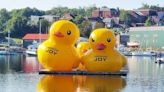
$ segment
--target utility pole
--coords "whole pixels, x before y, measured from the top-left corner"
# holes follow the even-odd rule
[[[39,17],[39,45],[41,42],[41,19],[43,19],[43,17]]]
[[[10,50],[10,33],[11,33],[9,28],[8,33],[8,47]]]

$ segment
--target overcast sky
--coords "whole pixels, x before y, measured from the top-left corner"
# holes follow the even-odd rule
[[[103,6],[107,6],[111,8],[115,8],[117,7],[125,9],[135,9],[141,7],[143,3],[147,3],[149,5],[155,5],[160,4],[158,5],[164,7],[164,0],[0,0],[0,9],[2,8],[6,8],[8,10],[23,8],[28,7],[34,8],[34,7],[41,10],[49,10],[54,7],[61,6],[66,6],[71,8],[86,7],[93,5],[95,5],[99,7]]]

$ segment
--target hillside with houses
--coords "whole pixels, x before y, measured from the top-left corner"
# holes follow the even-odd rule
[[[140,27],[159,26],[163,26],[164,24],[164,7],[155,6],[155,5],[150,6],[146,4],[143,4],[142,8],[131,10],[127,10],[116,8],[110,8],[106,6],[102,7],[90,6],[92,7],[82,8],[73,8],[71,9],[67,7],[56,7],[46,11],[39,10],[35,8],[32,8],[34,9],[28,7],[23,9],[15,9],[11,11],[7,11],[6,9],[1,9],[0,12],[0,33],[1,43],[3,43],[8,40],[4,37],[7,37],[9,33],[8,31],[10,30],[10,34],[11,38],[13,38],[24,39],[27,34],[37,34],[41,33],[43,34],[47,34],[50,26],[54,21],[61,20],[66,19],[64,20],[69,20],[75,23],[80,29],[82,38],[83,37],[88,37],[93,29],[100,28],[104,27],[113,29],[113,30],[116,35],[120,33],[128,32],[130,27]]]

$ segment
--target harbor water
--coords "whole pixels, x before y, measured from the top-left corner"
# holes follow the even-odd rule
[[[38,62],[37,57],[29,56],[19,54],[17,55],[0,55],[0,92],[133,92],[164,92],[164,64],[161,64],[155,63],[156,58],[154,57],[145,57],[139,56],[141,57],[131,56],[127,57],[128,61],[128,63],[129,73],[125,76],[77,76],[68,75],[70,76],[57,75],[59,76],[47,75],[39,75],[38,72],[41,67]]]

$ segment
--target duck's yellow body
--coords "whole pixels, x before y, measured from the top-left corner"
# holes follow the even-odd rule
[[[89,39],[89,42],[91,46],[92,50],[88,52],[83,56],[82,57],[81,61],[83,62],[87,70],[93,72],[114,72],[118,71],[122,69],[122,67],[126,65],[126,58],[122,55],[116,50],[114,48],[116,41],[115,37],[112,31],[109,30],[104,28],[100,28],[102,29],[97,29],[92,32]]]
[[[61,20],[52,24],[51,29],[50,27],[49,37],[50,35],[49,39],[44,42],[39,46],[38,51],[38,57],[39,61],[44,68],[53,71],[71,71],[73,68],[78,67],[79,60],[79,56],[74,45],[80,34],[79,35],[79,30],[77,26],[71,22],[65,20]]]

